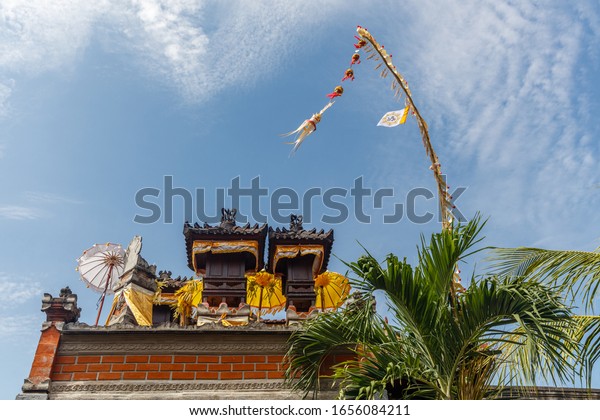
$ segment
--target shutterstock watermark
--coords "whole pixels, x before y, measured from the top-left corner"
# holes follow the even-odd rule
[[[268,220],[283,224],[289,222],[289,214],[302,214],[304,223],[320,222],[326,224],[340,224],[352,218],[361,223],[373,223],[373,217],[381,217],[381,221],[386,224],[398,223],[405,218],[414,224],[425,224],[435,219],[440,220],[436,194],[425,187],[412,188],[403,197],[398,197],[392,187],[374,189],[366,187],[362,176],[355,178],[351,186],[326,188],[312,187],[300,193],[292,188],[282,187],[271,190],[262,186],[259,175],[252,179],[247,187],[243,187],[239,176],[232,179],[228,188],[217,188],[209,195],[205,188],[199,187],[192,190],[174,186],[173,175],[165,175],[161,188],[147,187],[138,190],[135,195],[135,203],[139,211],[134,217],[134,223],[149,224],[158,222],[173,223],[175,207],[182,210],[185,222],[197,220],[211,224],[221,222],[221,208],[238,208],[236,219],[239,223],[253,222],[266,224]],[[451,193],[455,207],[452,212],[457,220],[465,220],[456,203],[465,191],[467,187],[457,187]],[[208,198],[213,198],[212,205],[208,205]]]

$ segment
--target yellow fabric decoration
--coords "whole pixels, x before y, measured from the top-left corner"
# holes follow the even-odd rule
[[[223,319],[221,321],[222,325],[226,327],[237,326],[244,326],[248,325],[249,322],[246,316],[245,320]]]
[[[210,241],[198,240],[193,242],[192,251],[192,262],[195,272],[198,273],[198,269],[196,266],[196,262],[195,255],[205,253],[211,252],[215,254],[222,253],[238,253],[247,252],[252,254],[255,258],[256,263],[255,266],[255,270],[258,270],[259,258],[259,246],[258,241]]]
[[[124,287],[123,293],[127,303],[137,322],[141,326],[152,326],[152,311],[154,295],[152,292],[139,288],[134,285]]]
[[[299,255],[303,256],[312,254],[316,256],[313,263],[313,275],[316,276],[321,269],[324,257],[324,247],[321,245],[277,245],[274,252],[273,261],[273,270],[275,270],[280,259],[287,258],[293,258]]]

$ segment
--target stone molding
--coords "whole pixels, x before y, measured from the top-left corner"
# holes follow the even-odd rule
[[[286,343],[217,343],[205,343],[201,342],[193,343],[132,343],[106,342],[69,342],[61,344],[58,353],[64,355],[105,354],[204,354],[208,355],[217,354],[286,354],[288,347]]]
[[[261,382],[257,381],[250,382],[226,381],[200,382],[195,381],[179,382],[153,382],[149,381],[139,382],[130,381],[124,382],[52,382],[50,389],[50,393],[106,393],[121,392],[128,393],[151,392],[214,391],[260,391],[289,390],[282,380],[277,381],[265,381]]]

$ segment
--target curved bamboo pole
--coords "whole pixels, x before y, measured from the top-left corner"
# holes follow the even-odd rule
[[[388,74],[392,74],[395,80],[392,84],[392,88],[397,96],[404,93],[410,111],[415,115],[422,139],[425,150],[431,162],[430,170],[432,169],[437,187],[443,229],[451,229],[453,219],[452,210],[453,206],[446,182],[441,171],[441,165],[432,145],[429,134],[427,124],[421,115],[413,100],[410,90],[406,81],[393,64],[391,58],[383,46],[378,43],[368,30],[359,26],[357,29],[360,39],[366,41],[365,51],[372,54],[366,58],[381,62],[376,68],[384,67],[380,74],[382,78],[386,78]]]

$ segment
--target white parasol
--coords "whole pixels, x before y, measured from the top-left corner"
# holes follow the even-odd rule
[[[90,248],[83,252],[82,256],[77,259],[78,263],[77,269],[82,279],[88,287],[102,294],[99,300],[99,310],[95,325],[99,325],[98,324],[104,301],[106,295],[113,292],[113,286],[123,272],[125,252],[119,244],[107,243],[105,244],[96,244]]]

